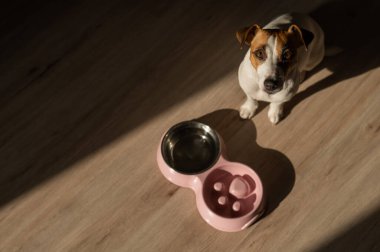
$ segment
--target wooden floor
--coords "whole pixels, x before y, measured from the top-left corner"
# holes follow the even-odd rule
[[[278,0],[210,1],[125,1],[121,0],[47,1],[14,0],[0,10],[0,251],[315,251],[380,251],[380,63],[378,23],[378,2],[366,0],[340,3],[326,1]],[[230,159],[248,164],[256,170],[263,180],[268,197],[267,214],[256,224],[238,233],[226,233],[215,230],[204,222],[197,211],[192,191],[179,188],[166,180],[159,171],[155,157],[160,138],[167,128],[178,122],[195,118],[210,124],[220,133],[226,142]],[[278,126],[272,126],[267,118],[268,104],[261,104],[258,114],[252,120],[240,121],[237,110],[245,98],[237,83],[237,68],[245,52],[240,50],[234,34],[237,29],[253,23],[264,24],[274,16],[289,11],[300,11],[312,14],[326,30],[327,43],[344,47],[344,53],[326,59],[309,77],[293,100],[286,105],[286,116]]]

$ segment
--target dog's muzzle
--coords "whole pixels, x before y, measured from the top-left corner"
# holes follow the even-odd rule
[[[282,89],[283,85],[283,81],[282,81],[278,79],[266,79],[264,82],[264,86],[265,92],[267,92],[269,94],[273,94],[278,92]]]

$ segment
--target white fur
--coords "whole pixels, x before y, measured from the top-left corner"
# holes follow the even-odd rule
[[[296,93],[299,85],[303,78],[305,71],[310,71],[321,62],[324,56],[324,35],[322,30],[318,24],[309,16],[302,14],[295,13],[293,14],[285,14],[278,17],[265,26],[263,29],[281,29],[286,28],[291,24],[296,24],[300,27],[306,29],[314,34],[314,37],[308,48],[307,52],[304,48],[299,48],[297,52],[296,67],[289,75],[289,76],[284,82],[283,88],[278,92],[271,95],[264,91],[264,80],[275,75],[275,69],[277,58],[275,47],[277,42],[272,35],[269,39],[266,48],[267,60],[256,69],[252,65],[250,59],[250,48],[247,52],[239,68],[238,75],[239,82],[241,87],[247,96],[247,101],[240,107],[240,116],[245,119],[251,118],[254,114],[257,108],[258,101],[265,101],[271,103],[269,107],[268,116],[270,120],[273,124],[277,124],[282,116],[283,103],[290,100]]]
[[[265,49],[267,57],[264,63],[260,64],[258,68],[257,69],[257,73],[258,81],[260,88],[264,89],[264,80],[268,78],[273,77],[275,74],[275,67],[277,63],[277,57],[275,48],[276,44],[275,38],[274,36],[270,36],[269,38]]]

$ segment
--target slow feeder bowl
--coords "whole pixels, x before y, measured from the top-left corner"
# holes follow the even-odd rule
[[[261,180],[252,168],[240,163],[228,161],[225,157],[225,149],[223,141],[217,133],[209,126],[199,122],[193,121],[186,121],[175,125],[168,130],[163,136],[157,152],[157,159],[160,170],[167,179],[178,186],[190,188],[195,192],[197,207],[202,218],[213,227],[219,230],[232,232],[241,230],[247,227],[253,223],[260,217],[264,210],[263,186]]]

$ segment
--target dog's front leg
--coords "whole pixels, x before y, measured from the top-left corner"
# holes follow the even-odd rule
[[[272,102],[269,107],[268,116],[269,120],[274,124],[277,124],[280,120],[282,116],[283,112],[283,104],[285,103],[276,103]]]
[[[258,106],[258,102],[250,97],[248,95],[247,98],[245,102],[240,108],[240,117],[244,119],[248,119],[252,118]]]

